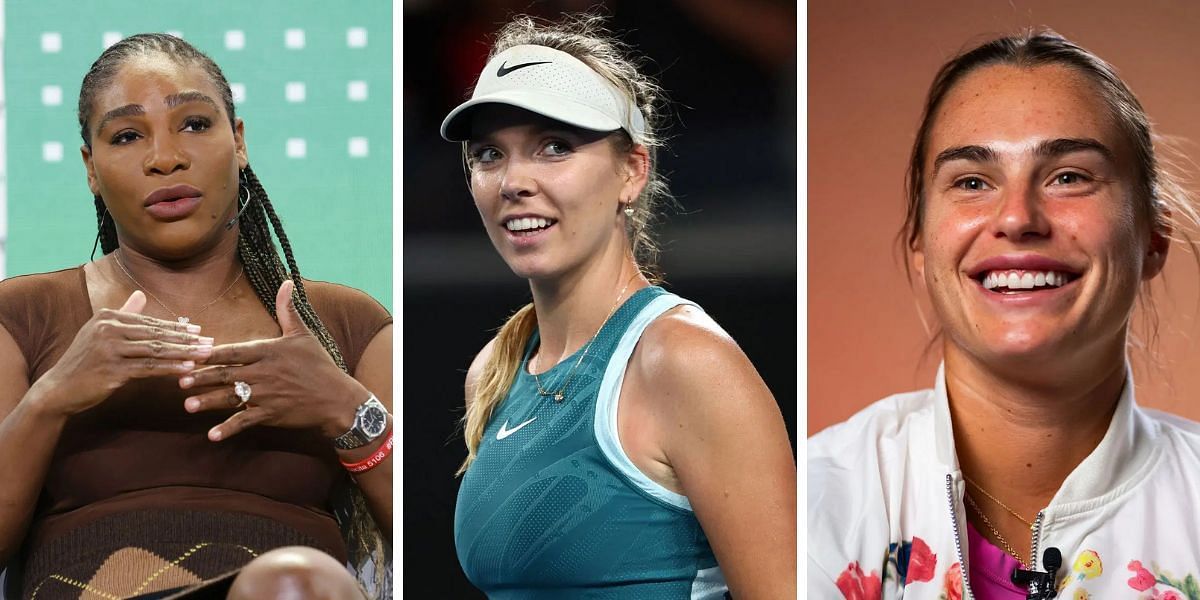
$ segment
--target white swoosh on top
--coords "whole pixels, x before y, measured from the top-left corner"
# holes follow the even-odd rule
[[[507,429],[508,421],[506,420],[496,434],[496,440],[502,440],[518,431],[538,418],[536,416],[526,421],[521,423],[512,429]]]

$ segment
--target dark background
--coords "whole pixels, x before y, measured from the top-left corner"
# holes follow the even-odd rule
[[[667,215],[659,231],[666,288],[701,305],[739,342],[778,400],[795,448],[797,359],[796,320],[796,8],[792,2],[771,0],[677,0],[652,2],[610,1],[599,11],[610,16],[610,28],[651,60],[644,70],[659,79],[674,104],[667,149],[658,158],[683,209]],[[403,578],[405,594],[437,593],[441,597],[482,597],[464,578],[453,548],[453,514],[458,482],[453,474],[466,454],[458,427],[463,405],[463,380],[470,361],[509,314],[530,300],[528,283],[515,277],[498,257],[481,226],[464,181],[459,145],[441,141],[437,130],[444,115],[463,99],[485,61],[491,34],[511,15],[522,12],[548,17],[598,6],[592,1],[404,2],[403,195],[404,199],[403,300],[404,519]]]

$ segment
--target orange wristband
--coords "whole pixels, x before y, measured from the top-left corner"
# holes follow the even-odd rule
[[[392,432],[390,429],[382,446],[374,453],[369,457],[361,461],[353,463],[348,463],[344,461],[340,461],[343,466],[349,471],[353,473],[360,473],[365,472],[379,465],[385,459],[389,456],[393,448],[393,439]]]

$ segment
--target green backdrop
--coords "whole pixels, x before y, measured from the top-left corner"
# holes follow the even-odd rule
[[[336,2],[310,0],[108,1],[51,0],[9,0],[5,1],[4,83],[7,100],[7,204],[8,234],[5,271],[8,276],[72,267],[88,260],[96,232],[95,214],[81,159],[76,107],[81,79],[108,42],[136,32],[175,32],[215,59],[234,88],[238,115],[245,120],[250,161],[281,216],[303,276],[361,288],[392,310],[391,4],[383,0]]]

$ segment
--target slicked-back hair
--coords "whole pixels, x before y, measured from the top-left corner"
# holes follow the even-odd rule
[[[212,81],[217,89],[230,121],[230,126],[234,128],[236,119],[232,91],[221,69],[209,57],[181,38],[162,33],[144,33],[125,38],[107,48],[94,62],[82,81],[77,111],[82,140],[91,148],[91,135],[89,124],[96,95],[108,86],[120,70],[130,59],[147,56],[167,56],[178,64],[200,67]]]
[[[939,69],[929,90],[906,174],[906,217],[896,241],[904,257],[904,269],[911,283],[911,259],[920,242],[926,198],[925,168],[930,135],[943,101],[959,82],[977,70],[998,65],[1029,69],[1046,66],[1060,66],[1080,76],[1106,105],[1111,117],[1132,150],[1135,176],[1132,212],[1154,232],[1180,241],[1189,247],[1200,271],[1200,249],[1192,234],[1200,223],[1200,217],[1193,199],[1173,172],[1171,161],[1163,159],[1156,149],[1172,150],[1171,145],[1153,132],[1150,120],[1137,98],[1112,65],[1091,52],[1047,28],[1036,28],[985,43],[952,58]],[[1145,339],[1133,334],[1130,339],[1132,347],[1148,350],[1154,346],[1158,337],[1159,318],[1153,302],[1150,280],[1146,280],[1137,298],[1143,308],[1142,323]],[[931,338],[925,352],[932,350],[940,335],[940,329]]]
[[[305,325],[317,338],[339,368],[346,372],[347,365],[333,338],[309,302],[302,277],[289,240],[265,190],[249,165],[239,175],[239,203],[246,195],[244,210],[238,218],[238,256],[242,263],[246,277],[263,306],[272,317],[277,319],[275,301],[278,289],[285,279],[294,281],[293,303]],[[91,147],[90,123],[96,96],[109,86],[120,70],[129,60],[145,56],[165,56],[183,67],[199,67],[211,79],[226,110],[231,128],[236,128],[236,117],[231,88],[221,69],[213,60],[183,39],[160,33],[147,33],[128,37],[107,48],[92,65],[82,82],[78,107],[81,136],[86,146]],[[383,540],[360,491],[347,479],[348,492],[337,495],[348,498],[348,506],[334,507],[333,511],[346,538],[350,558],[362,579],[364,574],[375,577],[370,586],[380,591],[390,584],[388,569],[390,552]],[[115,251],[120,245],[115,226],[101,196],[94,196],[98,227],[98,241],[105,255]],[[276,247],[275,239],[282,250],[283,259]]]
[[[1003,65],[1030,69],[1043,66],[1059,66],[1069,69],[1086,80],[1108,107],[1112,118],[1125,137],[1134,154],[1136,181],[1135,213],[1159,232],[1179,232],[1192,244],[1184,229],[1175,224],[1194,226],[1200,220],[1188,194],[1158,159],[1155,152],[1155,140],[1149,119],[1137,98],[1108,62],[1051,30],[1042,28],[990,41],[952,58],[940,68],[930,88],[910,158],[906,179],[906,218],[898,240],[906,257],[915,249],[922,232],[926,185],[924,178],[929,139],[938,111],[947,95],[968,75],[985,67]],[[905,260],[905,269],[909,268],[910,260]]]

